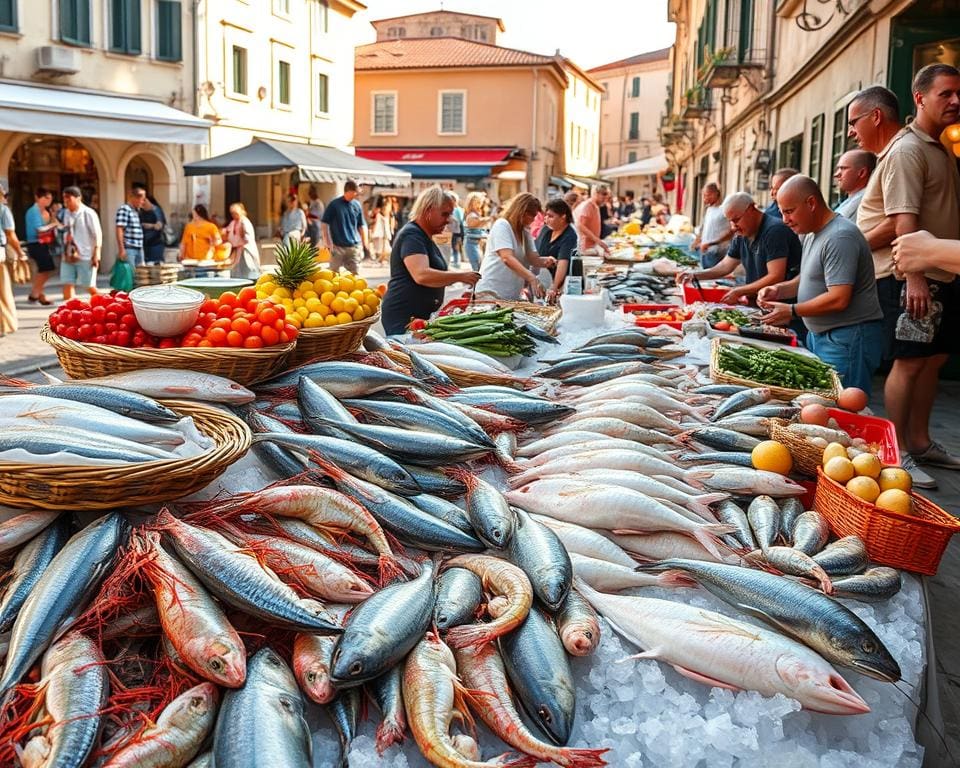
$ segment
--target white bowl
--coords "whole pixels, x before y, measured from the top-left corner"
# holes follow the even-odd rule
[[[148,333],[161,337],[170,337],[182,334],[196,323],[200,307],[206,299],[204,293],[177,285],[159,285],[157,286],[144,286],[131,291],[129,295],[137,321],[142,329]]]

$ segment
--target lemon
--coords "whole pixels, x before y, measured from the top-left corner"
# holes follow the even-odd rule
[[[369,307],[374,310],[379,306],[380,302],[380,297],[375,294],[376,293],[372,293],[365,296],[364,303]]]
[[[824,449],[822,460],[824,468],[832,458],[837,457],[848,458],[846,449],[842,444],[834,442],[835,443],[829,443]]]
[[[276,290],[277,286],[270,278],[258,286],[258,291],[261,290],[269,295],[273,293]]]
[[[864,476],[875,480],[879,477],[882,467],[879,459],[875,454],[867,452],[857,455],[852,461],[855,470],[858,476]]]
[[[321,303],[329,308],[336,297],[332,291],[325,291],[320,297]]]
[[[306,302],[302,297],[294,298],[293,303],[295,310],[305,306]]]
[[[328,269],[322,269],[315,273],[318,280],[319,279],[329,281],[334,280],[335,274],[332,270]]]
[[[845,457],[837,456],[830,459],[826,464],[824,468],[824,473],[830,478],[844,485],[853,478],[855,474],[855,469],[852,461]]]
[[[306,307],[302,306],[297,308],[295,314],[305,320],[310,315],[310,311]]]
[[[354,280],[354,285],[355,289],[363,290],[363,289],[367,288],[367,281],[361,277],[355,277]]]
[[[303,327],[309,328],[325,327],[324,318],[317,313],[313,313],[303,321]]]
[[[303,292],[309,290],[313,290],[313,281],[305,280],[298,285],[297,290]]]
[[[902,490],[898,489],[889,489],[881,493],[877,498],[875,502],[877,507],[907,515],[913,513],[913,502],[909,494]]]
[[[320,306],[324,306],[318,297],[312,297],[306,299],[304,306],[312,313],[316,312]]]
[[[338,324],[343,324],[348,323],[353,321],[353,317],[349,314],[345,312],[341,312],[336,315],[336,319]]]
[[[276,296],[282,299],[288,299],[293,297],[290,290],[283,286],[277,286],[272,293]]]
[[[773,440],[766,440],[755,446],[751,454],[753,466],[757,469],[774,472],[785,475],[791,471],[793,463],[792,457],[785,445]]]
[[[865,476],[858,476],[852,478],[846,485],[846,489],[854,495],[872,504],[880,494],[880,489],[878,484],[873,478]]]
[[[346,299],[350,298],[349,293],[345,291],[341,290],[336,291],[336,296],[340,298]]]
[[[318,298],[319,294],[311,288],[311,289],[302,293],[302,298],[306,300],[316,298]]]
[[[333,285],[331,281],[327,279],[319,279],[314,282],[314,288],[318,294],[322,294],[323,292],[332,291]]]
[[[325,318],[333,312],[327,305],[320,304],[316,311],[316,312],[321,318]]]
[[[324,322],[325,326],[329,327],[334,326],[338,324],[337,316],[332,312],[324,318]]]
[[[355,289],[350,292],[350,298],[356,300],[359,304],[363,302],[365,296],[364,291]]]
[[[898,467],[889,467],[881,470],[878,480],[881,491],[884,492],[893,489],[897,489],[907,492],[911,490],[912,486],[912,478],[909,472]]]
[[[331,309],[336,313],[342,313],[345,309],[345,302],[343,298],[339,297],[334,298],[330,305]]]
[[[344,301],[344,311],[352,315],[356,310],[359,304],[355,298],[349,298]]]
[[[348,293],[354,289],[354,280],[348,275],[342,275],[340,278],[340,288]]]

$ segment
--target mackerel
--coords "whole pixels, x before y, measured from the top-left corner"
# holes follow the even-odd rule
[[[900,572],[892,568],[886,567],[874,567],[861,574],[844,577],[833,581],[834,597],[847,598],[865,602],[875,602],[888,599],[897,593],[902,587],[902,577]]]
[[[61,517],[61,511],[36,510],[38,511],[20,512],[0,523],[0,553],[4,553],[17,548],[32,539]]]
[[[564,600],[571,586],[573,573],[570,557],[562,542],[551,528],[520,509],[513,509],[516,520],[515,530],[505,552],[507,559],[522,570],[530,580],[535,596],[551,610],[557,610]]]
[[[765,387],[760,387],[741,391],[731,395],[719,405],[711,418],[714,422],[755,405],[763,404],[770,400],[772,395],[770,389]]]
[[[304,375],[321,386],[336,398],[359,397],[387,389],[398,388],[422,388],[422,383],[409,376],[392,371],[364,364],[345,361],[327,361],[307,364],[281,374],[257,385],[257,390],[265,392],[276,391],[298,386],[299,379]]]
[[[70,385],[85,386],[105,386],[138,393],[147,397],[184,399],[236,404],[252,402],[256,397],[249,389],[229,379],[212,374],[182,369],[157,368],[143,369],[80,380],[69,381]],[[45,377],[54,384],[62,384],[61,380],[44,373]]]
[[[437,593],[434,610],[434,622],[437,628],[443,631],[474,621],[485,600],[481,579],[471,571],[465,568],[454,567],[443,571],[438,578]]]
[[[28,542],[18,553],[7,575],[0,607],[0,633],[8,632],[12,627],[20,610],[50,564],[69,538],[69,523],[65,515],[44,529]]]
[[[819,552],[813,555],[813,560],[824,569],[829,576],[847,576],[860,573],[865,570],[869,562],[869,556],[865,544],[861,538],[853,535],[844,537],[828,545]],[[833,578],[833,583],[836,588],[838,580]]]

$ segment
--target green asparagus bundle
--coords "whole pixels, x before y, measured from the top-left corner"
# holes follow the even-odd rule
[[[435,341],[441,341],[469,348],[495,357],[508,357],[516,355],[530,355],[536,351],[536,341],[527,328],[515,322],[512,308],[479,312],[441,316],[429,322],[415,321],[410,327],[417,335]]]

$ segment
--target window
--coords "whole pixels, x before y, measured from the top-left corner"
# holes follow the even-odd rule
[[[233,45],[231,57],[232,73],[232,93],[244,96],[248,95],[248,82],[247,49],[237,45]]]
[[[443,27],[438,27],[434,26],[436,27],[431,27],[430,32],[430,36],[435,37],[443,36],[445,31]]]
[[[635,141],[639,139],[639,112],[634,112],[630,114],[630,124],[628,136],[628,140]]]
[[[777,167],[799,168],[801,163],[803,139],[803,134],[799,134],[780,143],[777,159]]]
[[[60,0],[60,11],[59,20],[61,41],[76,45],[91,46],[91,23],[90,4],[89,0]]]
[[[390,38],[401,38],[406,37],[406,31],[405,27],[389,27],[386,35]]]
[[[140,0],[110,0],[110,50],[113,52],[137,55],[141,53],[140,14]]]
[[[637,154],[636,151],[630,151],[629,153],[628,151],[627,164],[636,162],[637,158]]]
[[[329,5],[328,0],[318,0],[315,5],[314,14],[314,22],[316,34],[327,34],[329,31]]]
[[[736,51],[736,60],[740,63],[756,61],[759,57],[760,51],[754,51],[754,42],[756,35],[756,21],[754,20],[755,0],[728,0],[726,11],[726,21],[724,35],[724,46],[732,48]]]
[[[609,100],[609,83],[605,82],[601,84],[603,89],[602,92],[602,100]]]
[[[316,103],[316,112],[320,114],[325,114],[329,112],[329,78],[327,74],[322,73],[318,73],[317,78]]]
[[[18,27],[17,10],[17,0],[0,0],[0,31],[17,31]]]
[[[277,104],[283,106],[288,107],[291,102],[291,85],[290,81],[291,73],[291,66],[289,62],[281,60],[277,62]]]
[[[157,0],[157,25],[156,58],[165,61],[182,61],[182,32],[181,21],[182,13],[180,0]]]
[[[290,0],[273,0],[273,14],[281,16],[290,16]]]
[[[821,171],[823,140],[824,116],[822,113],[813,118],[811,124],[810,147],[810,154],[808,168],[808,175],[819,185],[820,181]]]
[[[395,92],[375,92],[371,95],[373,99],[372,134],[377,135],[395,135],[397,131],[397,96]]]
[[[845,152],[856,147],[855,140],[848,136],[847,115],[847,107],[846,105],[835,111],[833,118],[833,126],[831,152],[831,163],[830,167],[831,177],[830,206],[835,206],[840,200],[840,192],[833,177],[840,158]]]
[[[466,91],[440,91],[439,116],[438,133],[443,134],[466,134],[465,121]]]
[[[631,92],[630,94],[631,98],[638,98],[640,95],[640,77],[638,76],[632,78],[631,88]]]

